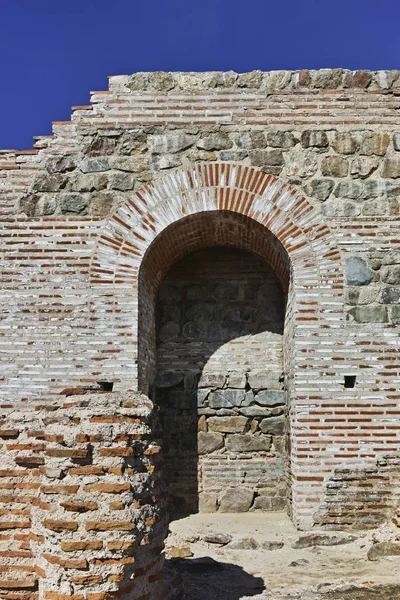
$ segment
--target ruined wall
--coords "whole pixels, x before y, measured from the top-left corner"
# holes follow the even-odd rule
[[[157,443],[157,427],[149,400],[134,393],[118,394],[97,393],[70,397],[41,407],[36,412],[17,408],[3,421],[0,433],[2,456],[0,475],[0,596],[14,600],[84,600],[104,600],[115,597],[142,600],[156,598],[163,560],[162,548],[167,528],[166,498],[160,470],[160,447]]]
[[[165,466],[164,471],[176,513],[220,510],[234,512],[257,508],[279,510],[285,507],[286,485],[285,462],[285,394],[283,390],[283,356],[282,339],[285,309],[285,295],[279,280],[269,265],[260,258],[245,251],[231,248],[211,247],[190,254],[173,266],[159,287],[157,307],[158,316],[157,369],[155,400],[160,407]]]
[[[397,452],[399,440],[399,238],[398,234],[400,155],[398,110],[400,73],[333,70],[289,72],[141,74],[111,77],[109,91],[92,93],[90,107],[75,107],[71,122],[53,124],[54,136],[36,138],[35,150],[23,152],[3,151],[0,156],[2,301],[0,398],[4,415],[17,404],[29,407],[50,402],[66,385],[91,386],[97,381],[113,381],[117,392],[137,385],[137,368],[151,375],[154,343],[149,337],[147,348],[139,334],[145,317],[152,317],[153,288],[144,276],[149,302],[141,305],[139,273],[157,238],[173,227],[174,236],[162,247],[165,263],[160,260],[153,279],[158,282],[174,261],[201,247],[202,235],[190,241],[181,233],[189,216],[219,212],[244,216],[266,230],[283,246],[290,262],[289,327],[285,329],[285,378],[289,391],[291,506],[296,525],[311,527],[337,468],[353,471],[375,466],[378,459]],[[225,246],[243,238],[227,227],[220,234]],[[344,387],[344,376],[356,376],[355,388]]]

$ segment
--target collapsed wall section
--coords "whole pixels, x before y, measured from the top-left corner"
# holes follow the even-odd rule
[[[68,397],[58,402],[37,407],[36,411],[16,409],[3,419],[0,434],[3,443],[0,476],[1,496],[0,527],[1,597],[16,600],[105,600],[111,598],[156,599],[163,561],[162,549],[167,527],[167,514],[165,508],[165,491],[161,477],[160,452],[152,404],[148,399],[135,393],[99,393]]]

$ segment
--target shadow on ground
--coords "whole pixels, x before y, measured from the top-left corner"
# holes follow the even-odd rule
[[[182,583],[181,594],[175,597],[184,600],[239,600],[261,594],[265,589],[263,578],[253,576],[237,565],[217,561],[209,557],[203,557],[196,559],[170,559],[165,562],[165,573],[179,577]]]

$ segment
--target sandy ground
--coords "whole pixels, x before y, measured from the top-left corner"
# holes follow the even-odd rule
[[[288,517],[281,513],[248,513],[244,514],[224,514],[194,515],[171,523],[166,546],[167,553],[191,553],[191,557],[169,559],[169,563],[182,574],[185,592],[185,600],[216,600],[307,599],[380,600],[400,600],[400,556],[383,558],[373,562],[367,559],[367,552],[372,544],[372,533],[318,532],[324,535],[346,538],[356,536],[354,541],[341,545],[293,549],[292,544],[311,532],[297,532]],[[210,534],[229,534],[233,540],[225,546],[204,542],[203,537]],[[256,549],[236,549],[230,548],[244,538],[252,538],[261,546]],[[282,542],[283,548],[270,550],[260,547],[267,542]]]

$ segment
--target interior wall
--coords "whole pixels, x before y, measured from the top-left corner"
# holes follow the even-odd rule
[[[286,400],[284,388],[282,343],[285,309],[285,295],[280,282],[273,270],[262,258],[244,250],[222,247],[212,247],[193,252],[174,265],[164,278],[159,288],[157,302],[157,370],[155,400],[160,406],[160,415],[164,438],[165,475],[175,513],[186,514],[201,511],[207,512],[257,509],[266,510],[282,510],[286,500],[285,456],[286,452]]]

